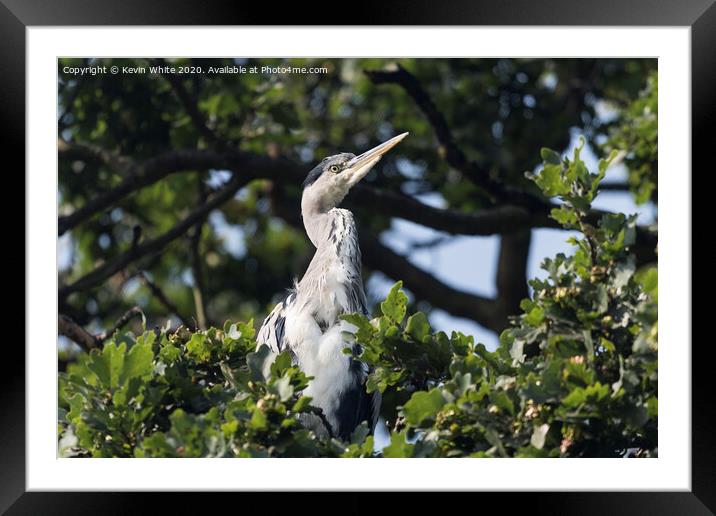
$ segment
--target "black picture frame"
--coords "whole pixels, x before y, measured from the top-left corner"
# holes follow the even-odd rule
[[[687,26],[691,28],[692,112],[692,169],[706,173],[713,169],[714,125],[716,115],[716,0],[614,0],[589,2],[582,0],[522,0],[429,2],[425,0],[390,2],[365,1],[351,5],[349,9],[317,3],[281,3],[280,8],[261,2],[141,0],[0,0],[0,71],[3,82],[0,94],[0,131],[4,132],[0,145],[5,162],[15,162],[12,173],[23,192],[25,163],[25,111],[26,29],[33,26],[86,25],[269,25],[296,24],[298,19],[309,25],[526,25]],[[713,357],[713,344],[709,338],[667,345],[692,346],[692,488],[691,492],[545,493],[509,494],[510,512],[522,509],[537,514],[713,514],[716,510],[716,448],[713,441],[715,414],[709,375]],[[0,415],[0,511],[9,514],[142,514],[151,510],[146,499],[161,497],[162,513],[175,510],[170,506],[181,507],[181,512],[207,507],[205,497],[213,496],[212,505],[225,500],[226,495],[207,493],[203,496],[165,493],[160,495],[129,493],[52,493],[26,492],[25,391],[25,351],[21,346],[7,342],[3,355],[5,364],[0,375]],[[378,506],[374,499],[359,493],[347,494],[341,503],[352,512],[371,512]],[[30,273],[19,244],[9,266]],[[708,218],[692,217],[693,225],[705,231]],[[263,505],[252,505],[243,493],[241,506],[258,510]],[[492,499],[495,495],[479,494],[481,507]],[[32,306],[27,306],[24,319],[30,325]],[[320,505],[318,498],[311,503]]]

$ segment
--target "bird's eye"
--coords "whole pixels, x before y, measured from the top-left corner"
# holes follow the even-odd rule
[[[336,173],[339,172],[340,168],[338,165],[333,165],[329,167],[330,172]]]

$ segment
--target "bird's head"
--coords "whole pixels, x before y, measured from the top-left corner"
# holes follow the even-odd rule
[[[303,184],[302,209],[303,214],[324,213],[339,205],[352,187],[365,177],[386,152],[399,143],[409,133],[405,132],[357,156],[350,153],[342,153],[324,158],[316,167],[309,172]]]

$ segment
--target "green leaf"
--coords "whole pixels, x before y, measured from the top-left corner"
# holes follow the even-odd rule
[[[433,419],[437,413],[443,406],[445,402],[440,389],[434,389],[428,392],[420,391],[414,393],[402,409],[403,414],[407,422],[415,425],[419,425],[428,418]]]
[[[419,342],[424,342],[431,336],[431,328],[426,315],[422,312],[418,312],[408,318],[406,326],[406,332]]]
[[[282,402],[287,401],[292,398],[294,392],[294,388],[291,384],[290,377],[286,375],[272,382],[271,386],[272,388],[271,390],[277,394]]]
[[[120,385],[133,378],[149,377],[153,370],[153,361],[154,355],[152,351],[152,343],[153,339],[149,340],[138,341],[130,349],[126,356],[118,381]]]
[[[199,362],[207,362],[211,357],[211,352],[206,334],[200,333],[194,333],[186,345],[186,354],[192,358]]]
[[[534,306],[525,316],[524,319],[525,323],[529,325],[534,327],[539,326],[543,322],[544,318],[544,312],[542,308],[538,306]]]
[[[291,356],[289,352],[285,351],[277,355],[271,365],[271,374],[277,377],[281,377],[287,369],[289,369],[292,365],[292,360]]]
[[[356,313],[344,314],[339,317],[357,328],[355,334],[355,339],[359,342],[368,342],[372,337],[375,332],[375,328],[371,324],[371,323],[364,315]]]
[[[251,428],[258,430],[266,429],[268,425],[268,421],[266,416],[263,411],[257,408],[253,410],[251,418],[250,423]]]
[[[635,275],[635,279],[641,286],[646,293],[656,302],[658,302],[658,271],[657,267],[649,267],[639,270]]]
[[[562,405],[569,408],[576,408],[585,403],[590,402],[595,403],[600,401],[609,395],[610,389],[608,385],[604,385],[597,381],[596,383],[585,388],[578,387],[574,389],[566,396],[562,399]]]
[[[569,206],[564,205],[557,208],[553,208],[550,213],[553,219],[563,226],[571,228],[577,224],[579,220],[577,213]]]
[[[93,350],[87,363],[87,368],[95,374],[103,386],[110,389],[118,387],[121,372],[124,364],[126,345],[123,343],[117,346],[113,340],[105,343],[101,352],[98,350]]]
[[[548,164],[557,165],[561,165],[561,158],[560,154],[551,149],[544,147],[540,149],[540,154],[543,161]]]
[[[382,313],[391,320],[397,324],[401,323],[405,316],[408,298],[400,289],[402,288],[402,281],[398,281],[391,289],[387,297],[381,304]]]
[[[535,180],[536,183],[546,196],[553,197],[562,195],[568,193],[569,189],[562,177],[562,171],[561,166],[557,165],[546,164]]]
[[[391,437],[391,441],[389,445],[383,449],[383,457],[390,458],[405,458],[412,457],[413,455],[414,444],[408,443],[407,440],[407,430],[402,431],[397,433],[393,433]]]
[[[180,349],[173,344],[167,341],[166,343],[161,345],[158,355],[160,360],[164,363],[168,365],[174,364],[174,363],[179,361],[181,357],[181,353]]]
[[[308,396],[302,396],[293,404],[292,410],[297,413],[303,412],[310,408],[310,403],[312,398]]]
[[[514,414],[514,404],[510,398],[507,392],[503,390],[497,390],[490,392],[489,397],[491,402],[498,407],[502,409],[510,414]]]

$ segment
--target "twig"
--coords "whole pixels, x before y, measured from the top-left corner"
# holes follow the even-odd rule
[[[177,306],[172,302],[169,299],[160,287],[150,280],[144,271],[141,271],[138,275],[141,280],[149,289],[154,297],[171,313],[177,316],[184,327],[192,327],[188,319],[181,314]]]
[[[461,172],[474,184],[488,194],[490,201],[494,204],[500,203],[504,204],[508,203],[523,206],[535,213],[549,213],[549,203],[542,198],[526,191],[508,186],[490,177],[489,173],[474,161],[469,160],[464,152],[456,143],[445,117],[437,108],[434,102],[416,77],[397,64],[394,68],[383,70],[363,70],[374,84],[395,84],[401,86],[421,110],[424,114],[433,128],[444,153],[447,163],[452,167]]]
[[[95,340],[99,343],[103,342],[128,323],[132,319],[138,316],[143,316],[143,313],[139,306],[134,306],[124,313],[117,321],[110,330],[108,330],[99,334],[95,335]]]

